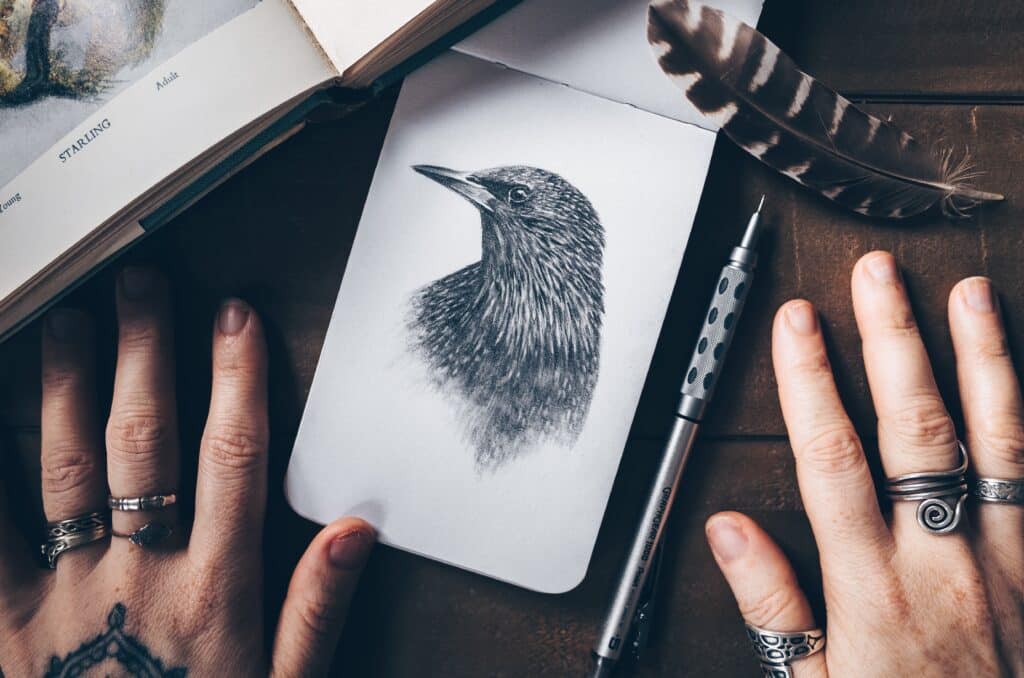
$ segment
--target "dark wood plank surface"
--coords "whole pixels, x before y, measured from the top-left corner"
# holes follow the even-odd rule
[[[929,216],[896,226],[844,214],[720,140],[694,232],[587,578],[577,590],[559,597],[535,594],[383,547],[375,553],[356,599],[336,665],[350,676],[577,676],[584,664],[657,455],[709,286],[756,200],[766,192],[772,234],[765,244],[764,263],[707,427],[699,442],[669,529],[664,594],[652,656],[639,675],[752,675],[756,665],[746,649],[739,616],[703,540],[703,520],[714,511],[730,508],[748,511],[785,545],[820,611],[816,552],[800,503],[770,367],[769,332],[774,309],[797,295],[815,301],[823,315],[843,396],[870,446],[874,426],[849,299],[849,271],[858,257],[876,247],[895,251],[903,264],[942,390],[959,421],[952,349],[945,324],[946,295],[957,279],[974,274],[990,275],[1000,288],[1016,354],[1021,354],[1024,280],[1018,261],[1024,245],[1021,228],[1024,110],[1014,99],[1024,91],[1018,66],[1024,54],[1024,9],[1014,2],[768,2],[761,27],[808,70],[845,91],[857,93],[879,114],[888,114],[915,136],[968,150],[985,174],[984,187],[1006,193],[1007,201],[960,223]],[[392,91],[346,119],[314,124],[231,180],[128,255],[127,261],[155,263],[170,274],[176,289],[179,394],[187,481],[208,403],[210,327],[219,299],[229,295],[245,296],[264,315],[271,347],[271,489],[267,528],[267,611],[275,616],[292,567],[317,528],[293,515],[282,498],[281,480],[394,99]],[[10,468],[38,475],[39,404],[37,324],[0,346],[0,439]],[[97,276],[68,300],[97,314],[107,394],[114,358],[113,269]],[[20,507],[39,501],[37,488],[20,483],[13,498]],[[27,531],[32,525],[30,512],[21,509]]]
[[[823,2],[819,0],[767,0],[759,28],[782,46],[808,72],[846,93],[898,99],[936,99],[1012,100],[1024,94],[1024,75],[1018,65],[1024,48],[1024,3],[994,0],[863,0],[856,2]]]

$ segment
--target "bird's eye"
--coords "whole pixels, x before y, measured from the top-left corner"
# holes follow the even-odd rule
[[[509,190],[508,199],[509,203],[515,205],[525,203],[530,195],[528,188],[521,186],[516,186]]]

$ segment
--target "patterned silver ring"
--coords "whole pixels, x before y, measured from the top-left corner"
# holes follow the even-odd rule
[[[826,643],[826,636],[821,628],[794,632],[777,632],[746,624],[747,635],[760,662],[763,678],[793,678],[791,663],[823,651]]]
[[[169,494],[134,497],[119,497],[109,496],[107,502],[108,507],[113,511],[132,512],[158,510],[175,504],[177,500],[176,494],[171,493]]]
[[[987,502],[1020,505],[1024,505],[1024,479],[1008,479],[984,478],[978,477],[971,482],[971,494],[979,500]]]
[[[50,569],[55,569],[57,561],[60,555],[70,550],[104,539],[110,535],[110,528],[108,516],[105,512],[95,512],[64,520],[47,523],[46,530],[46,541],[41,546],[41,552]]]
[[[916,515],[919,525],[925,530],[934,534],[946,534],[955,530],[960,523],[968,490],[966,475],[968,464],[967,452],[962,442],[956,441],[961,461],[957,468],[946,471],[932,471],[908,474],[887,479],[885,487],[887,494],[892,501],[919,501]]]

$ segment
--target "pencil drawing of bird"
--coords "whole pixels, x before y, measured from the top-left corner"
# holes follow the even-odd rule
[[[466,173],[435,166],[417,165],[412,169],[467,199],[480,213],[481,260],[428,284],[413,294],[408,321],[412,351],[426,363],[433,385],[453,400],[475,454],[478,470],[494,470],[545,439],[568,447],[574,444],[585,423],[598,375],[604,303],[603,264],[605,231],[592,204],[579,190],[557,174],[528,166],[508,166]]]

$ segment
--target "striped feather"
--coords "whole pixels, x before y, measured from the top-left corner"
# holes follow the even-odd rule
[[[664,72],[684,91],[688,100],[709,119],[717,123],[729,138],[764,163],[843,206],[868,216],[898,218],[919,214],[938,204],[947,216],[963,217],[970,208],[982,202],[1002,200],[1003,196],[974,189],[969,182],[977,176],[966,157],[956,162],[949,151],[938,152],[921,144],[889,122],[871,116],[804,72],[783,52],[758,31],[716,9],[685,0],[654,0],[649,7],[648,38]]]

